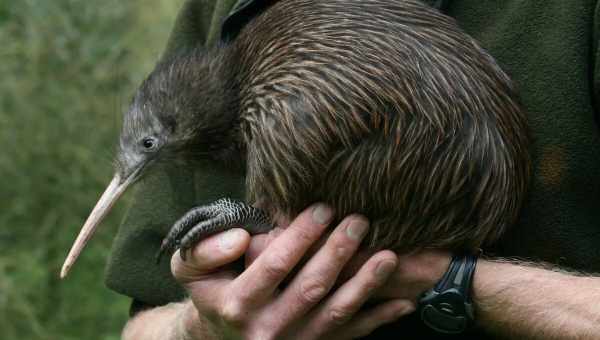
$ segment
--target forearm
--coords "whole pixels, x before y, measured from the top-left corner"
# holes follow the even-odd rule
[[[185,302],[179,303],[174,303],[140,312],[128,321],[123,331],[122,340],[174,340],[217,339],[208,320],[201,317],[196,311],[191,301],[187,300]]]
[[[578,276],[527,266],[518,265],[507,262],[480,260],[476,269],[473,286],[474,290],[474,300],[478,325],[494,334],[499,334],[508,338],[531,339],[600,339],[600,278]]]

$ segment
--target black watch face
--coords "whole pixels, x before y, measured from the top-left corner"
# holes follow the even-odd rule
[[[456,289],[450,289],[441,293],[429,295],[427,295],[420,301],[421,307],[421,318],[426,325],[438,332],[446,334],[456,334],[464,332],[468,327],[472,320],[471,305],[465,301],[467,299]]]

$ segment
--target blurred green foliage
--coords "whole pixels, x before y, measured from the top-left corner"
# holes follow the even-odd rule
[[[111,159],[123,111],[137,85],[151,69],[165,42],[181,1],[152,0],[22,0],[16,1],[0,0],[0,339],[118,339],[129,309],[129,300],[110,291],[103,284],[103,267],[125,205],[122,201],[106,221],[67,279],[60,282],[58,275],[61,264],[82,223],[112,175]]]

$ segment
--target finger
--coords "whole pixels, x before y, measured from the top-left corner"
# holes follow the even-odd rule
[[[354,215],[345,218],[329,237],[326,242],[304,266],[274,303],[270,310],[273,315],[277,315],[280,327],[304,314],[321,300],[330,290],[344,265],[356,251],[368,230],[369,224],[365,217]]]
[[[399,263],[391,278],[388,281],[385,286],[378,290],[376,294],[377,298],[394,299],[401,298],[415,301],[420,297],[422,293],[433,287],[441,278],[448,268],[451,258],[450,254],[436,250],[427,250],[414,253],[406,254],[399,257]]]
[[[288,228],[284,230],[254,262],[232,284],[231,299],[237,303],[246,306],[254,302],[266,300],[275,290],[279,284],[299,261],[307,250],[323,233],[333,216],[333,212],[331,208],[323,204],[317,204],[307,209],[298,216]],[[239,310],[239,306],[235,306],[234,310]]]
[[[171,257],[171,270],[175,278],[179,283],[184,284],[195,282],[216,271],[221,267],[236,260],[241,257],[247,248],[250,241],[250,235],[244,230],[239,228],[235,228],[230,230],[210,236],[197,244],[192,250],[191,256],[187,261],[183,261],[179,255],[179,250]]]
[[[314,338],[339,327],[348,322],[363,305],[376,289],[384,285],[384,284],[393,272],[397,264],[397,258],[394,252],[388,251],[381,251],[372,256],[361,268],[356,275],[347,282],[337,289],[333,295],[315,311],[310,319],[308,327],[304,328],[311,334],[306,334],[306,338]]]
[[[268,245],[282,233],[284,229],[278,227],[274,227],[269,233],[265,234],[260,234],[256,235],[251,238],[250,244],[245,254],[245,267],[249,267],[254,261],[268,246]]]
[[[356,253],[344,267],[341,272],[339,277],[338,282],[344,282],[355,276],[362,267],[377,251],[373,249],[362,249]]]
[[[390,300],[364,311],[360,312],[342,327],[337,328],[335,331],[335,339],[354,339],[364,337],[368,335],[378,328],[384,325],[395,321],[402,317],[412,313],[415,309],[414,305],[411,301],[405,300]]]

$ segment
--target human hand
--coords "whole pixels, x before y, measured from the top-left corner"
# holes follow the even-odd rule
[[[415,309],[419,298],[423,293],[436,285],[448,269],[451,259],[451,253],[444,250],[426,249],[419,251],[398,256],[398,264],[384,285],[375,291],[372,297],[376,299],[404,299],[412,302]],[[337,284],[343,283],[355,275],[358,271],[377,251],[366,249],[355,253],[342,270],[338,278]],[[257,235],[253,237],[245,256],[247,266],[255,260],[279,234],[281,230],[277,229],[270,233]],[[309,253],[316,251],[326,240],[328,236],[322,236],[320,240],[310,249]]]
[[[452,256],[450,252],[432,249],[426,249],[420,251],[398,256],[398,264],[384,285],[376,290],[371,297],[372,300],[397,299],[403,299],[412,303],[412,308],[416,309],[418,300],[424,292],[434,287],[448,269]],[[377,252],[367,249],[355,253],[345,266],[339,276],[337,284],[343,283],[358,273],[359,269]],[[275,233],[257,235],[253,237],[249,248],[246,253],[246,264],[250,263],[277,237],[277,229]],[[321,245],[327,237],[323,236],[320,241]]]
[[[420,296],[426,291],[432,288],[437,284],[448,269],[451,259],[451,253],[437,250],[425,250],[420,252],[399,256],[398,266],[385,285],[375,294],[379,298],[401,298],[411,300],[416,304]]]
[[[404,299],[412,302],[415,309],[419,298],[424,292],[434,287],[439,281],[448,269],[451,259],[451,253],[444,251],[431,249],[398,256],[398,264],[384,285],[373,294],[373,298],[378,299]],[[351,259],[342,272],[340,276],[342,280],[346,278],[352,277],[371,255],[372,251],[366,250],[358,253]]]
[[[250,235],[242,229],[236,229],[205,239],[194,248],[188,261],[182,261],[177,253],[172,257],[171,267],[174,276],[187,290],[198,313],[209,318],[218,327],[233,329],[236,334],[244,338],[257,339],[290,338],[317,339],[335,331],[335,339],[347,339],[363,336],[385,323],[390,322],[413,311],[412,303],[402,299],[388,300],[365,311],[359,310],[375,290],[382,286],[396,267],[397,257],[392,251],[380,251],[369,257],[360,267],[354,275],[333,292],[332,289],[342,268],[355,253],[368,228],[367,220],[358,216],[349,216],[338,225],[324,243],[301,267],[285,288],[278,288],[282,282],[323,234],[332,216],[332,210],[322,205],[316,205],[304,211],[261,252],[241,275],[227,265],[241,257],[250,245]]]

